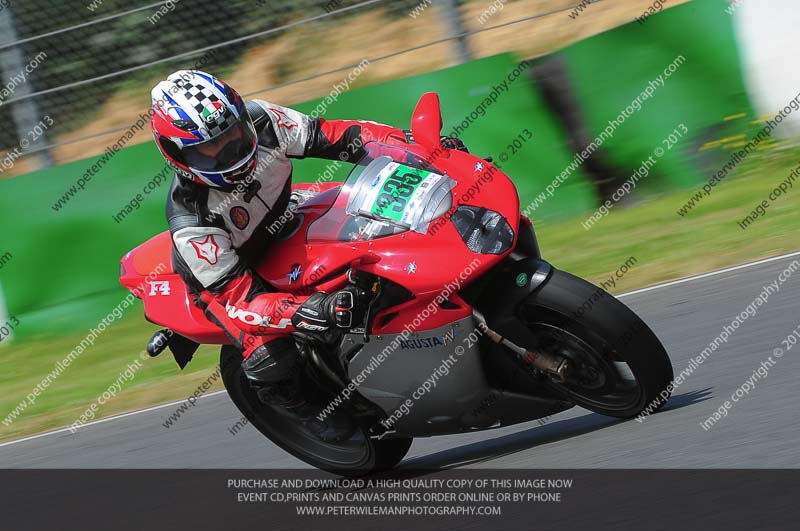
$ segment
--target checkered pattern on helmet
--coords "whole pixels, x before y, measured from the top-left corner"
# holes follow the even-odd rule
[[[182,87],[185,89],[184,96],[191,106],[192,105],[200,117],[202,118],[204,110],[209,107],[215,102],[220,102],[220,99],[212,92],[205,90],[204,87],[187,83]],[[202,121],[209,131],[209,135],[212,139],[226,130],[238,120],[228,106],[223,103],[224,110],[221,116],[217,118],[216,122],[212,124]]]

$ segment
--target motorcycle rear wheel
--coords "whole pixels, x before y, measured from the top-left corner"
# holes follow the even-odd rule
[[[673,378],[672,364],[662,344],[649,327],[628,307],[607,292],[576,276],[555,269],[547,282],[524,301],[518,310],[518,317],[528,326],[527,338],[535,338],[522,345],[533,352],[542,351],[570,358],[574,374],[562,384],[550,379],[545,383],[550,389],[580,406],[603,415],[621,418],[633,418],[646,410],[648,414],[654,413],[666,404],[670,396],[669,385]]]
[[[230,397],[239,410],[252,425],[275,444],[295,457],[317,468],[339,475],[349,477],[359,477],[395,467],[405,456],[412,445],[413,438],[391,438],[380,440],[371,438],[360,427],[350,439],[336,443],[327,443],[318,438],[299,423],[280,413],[276,407],[263,404],[249,385],[241,367],[242,357],[239,350],[231,346],[223,346],[220,355],[220,365],[224,384]]]

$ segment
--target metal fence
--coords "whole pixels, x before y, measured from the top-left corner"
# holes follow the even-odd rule
[[[149,89],[169,72],[181,68],[206,69],[224,78],[235,73],[241,79],[235,85],[246,96],[297,84],[354,67],[367,56],[372,61],[423,50],[432,46],[446,46],[449,65],[470,59],[468,36],[491,29],[490,25],[467,31],[460,0],[183,0],[65,0],[0,0],[0,119],[7,126],[0,129],[0,157],[12,163],[0,167],[0,178],[97,154],[148,109]],[[435,25],[395,37],[403,46],[375,58],[366,44],[392,31],[391,21],[410,18]],[[269,79],[260,80],[241,71],[249,55],[266,48],[271,54],[262,61],[270,67]],[[381,17],[389,17],[388,27],[370,28],[359,18],[358,32],[341,30],[349,21],[380,10]],[[330,45],[341,40],[349,43],[350,52],[328,59]],[[150,134],[143,130],[132,143],[146,140]],[[518,22],[551,14],[541,13],[521,18]],[[310,72],[303,64],[315,65]]]

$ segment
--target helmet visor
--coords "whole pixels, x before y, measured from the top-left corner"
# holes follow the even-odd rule
[[[220,136],[204,142],[184,147],[182,151],[187,164],[191,169],[201,172],[220,173],[233,170],[250,158],[257,146],[257,139],[254,129],[244,117],[224,131]]]

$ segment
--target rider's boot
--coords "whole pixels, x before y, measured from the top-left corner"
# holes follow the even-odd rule
[[[320,439],[326,442],[337,442],[349,439],[355,431],[356,427],[349,414],[336,406],[331,410],[325,411],[331,403],[329,399],[319,388],[306,372],[304,361],[291,337],[283,337],[259,346],[249,355],[242,365],[245,375],[263,403],[281,408],[286,415],[300,422]]]

